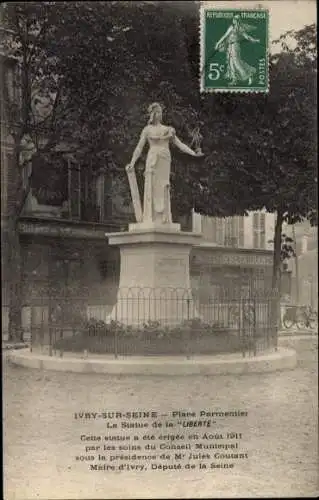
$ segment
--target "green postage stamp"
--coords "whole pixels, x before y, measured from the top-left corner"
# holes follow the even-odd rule
[[[200,88],[201,92],[268,92],[269,79],[268,36],[269,14],[267,10],[233,9],[215,9],[202,5],[201,9],[200,38]]]

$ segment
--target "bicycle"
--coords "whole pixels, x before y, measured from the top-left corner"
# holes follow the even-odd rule
[[[288,306],[285,312],[283,319],[283,324],[285,328],[289,329],[296,325],[298,329],[306,329],[304,328],[315,329],[318,325],[318,319],[317,312],[313,310],[311,306]]]

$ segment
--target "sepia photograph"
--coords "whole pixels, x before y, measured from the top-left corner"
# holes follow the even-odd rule
[[[315,0],[117,1],[2,2],[0,7],[1,199],[3,498],[7,500],[71,500],[318,497],[318,379],[317,6]]]

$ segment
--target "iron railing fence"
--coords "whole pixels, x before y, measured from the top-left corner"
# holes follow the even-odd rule
[[[91,303],[84,297],[69,297],[64,295],[34,298],[26,306],[29,311],[30,348],[48,351],[50,355],[58,355],[62,356],[66,353],[81,353],[85,356],[103,354],[115,356],[144,355],[181,355],[187,357],[206,354],[220,354],[226,352],[241,352],[243,356],[256,354],[271,349],[277,349],[278,328],[276,310],[278,303],[276,294],[272,291],[251,290],[239,297],[227,291],[216,296],[206,290],[205,301],[199,290],[130,288],[118,292],[116,304]]]

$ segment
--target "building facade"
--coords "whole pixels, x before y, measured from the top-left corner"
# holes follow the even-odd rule
[[[272,242],[274,231],[274,215],[263,212],[255,212],[248,215],[223,218],[204,216],[193,212],[193,230],[202,234],[203,241],[192,253],[192,271],[193,281],[199,288],[204,287],[212,288],[216,294],[234,293],[242,295],[252,289],[266,290],[271,288],[272,262]]]
[[[229,248],[249,249],[260,250],[273,250],[273,242],[275,222],[275,215],[264,211],[251,212],[246,216],[225,217],[225,218],[205,216],[193,212],[193,227],[195,231],[201,233],[206,243]]]
[[[318,310],[318,231],[316,227],[311,227],[307,220],[294,226],[286,225],[284,229],[287,235],[294,239],[295,245],[295,256],[288,261],[287,265],[291,275],[291,293],[288,301],[293,304],[305,305],[309,305],[316,310]]]

